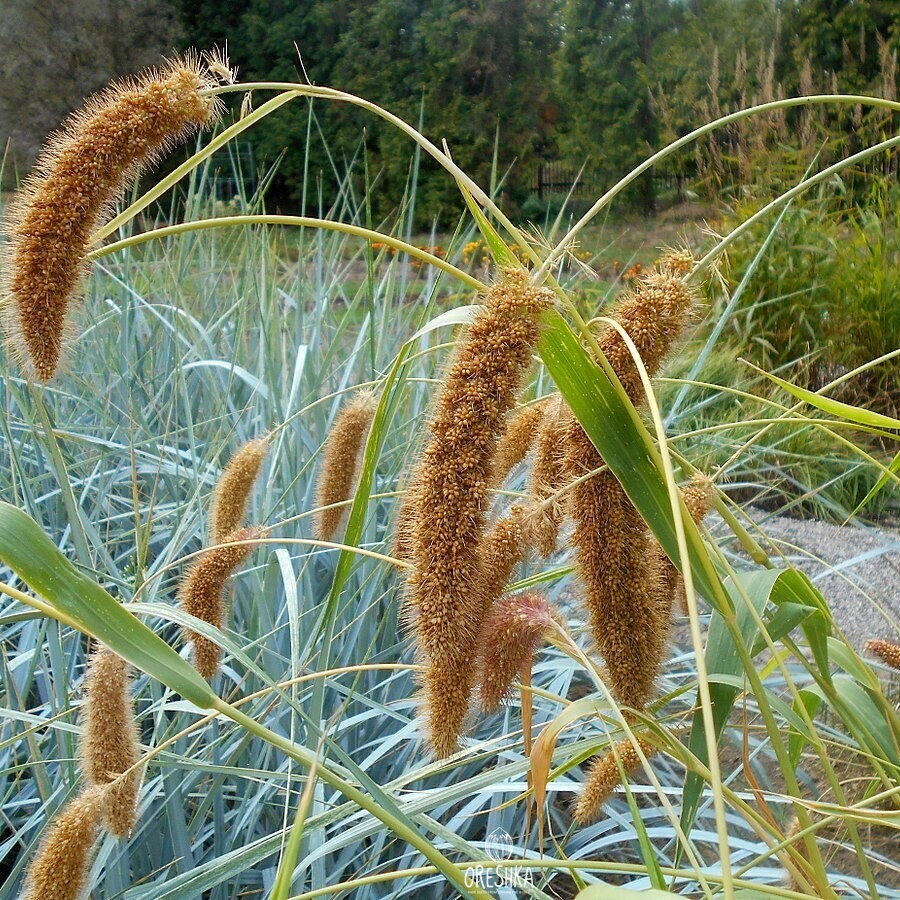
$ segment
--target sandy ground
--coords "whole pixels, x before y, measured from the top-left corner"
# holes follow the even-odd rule
[[[878,529],[855,525],[838,526],[823,522],[768,515],[755,509],[753,517],[778,551],[794,566],[806,572],[828,601],[838,625],[851,643],[859,650],[867,638],[882,638],[900,642],[900,529],[886,527]]]

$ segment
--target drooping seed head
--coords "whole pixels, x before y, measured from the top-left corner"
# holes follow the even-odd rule
[[[534,500],[534,505],[528,518],[528,530],[530,534],[530,542],[534,545],[541,557],[546,559],[556,551],[559,530],[563,515],[563,501],[553,499],[555,494],[563,487],[564,479],[563,465],[566,422],[563,412],[562,398],[558,394],[549,401],[536,438],[536,452],[528,488]]]
[[[499,442],[494,462],[493,480],[495,485],[501,484],[511,470],[523,460],[533,445],[546,408],[546,401],[540,402],[523,408],[513,414]]]
[[[529,591],[510,595],[494,605],[487,617],[482,632],[480,651],[480,704],[483,712],[491,712],[497,709],[510,692],[514,680],[531,669],[533,657],[553,619],[555,612],[543,592]]]
[[[86,889],[94,846],[103,809],[103,788],[91,787],[73,800],[53,819],[28,870],[21,900],[81,900]]]
[[[109,831],[117,837],[126,837],[135,826],[140,774],[137,769],[123,778],[118,777],[140,761],[141,753],[126,662],[103,645],[98,645],[91,656],[85,683],[85,696],[80,753],[83,771],[90,785],[103,786],[116,782],[106,790],[104,797],[104,821]]]
[[[684,327],[696,299],[695,291],[684,282],[677,271],[663,262],[641,276],[636,284],[612,310],[609,315],[622,326],[634,343],[648,373],[652,375],[657,371]],[[610,327],[597,339],[602,351],[617,375],[632,402],[637,403],[644,398],[644,388],[628,347],[616,329]]]
[[[221,544],[205,552],[191,568],[179,587],[178,597],[185,611],[199,619],[221,629],[224,621],[224,603],[223,594],[226,583],[234,570],[248,558],[254,548],[251,542],[259,536],[260,529],[244,528],[233,532]],[[189,629],[187,635],[193,646],[194,663],[199,675],[210,680],[218,671],[222,651],[218,644]]]
[[[509,513],[495,522],[486,535],[481,550],[480,566],[484,580],[484,603],[487,611],[500,598],[516,567],[523,559],[527,550],[526,534],[523,523],[526,511],[522,505],[516,504],[510,509]]]
[[[357,477],[360,459],[378,402],[373,392],[362,390],[355,393],[339,414],[326,441],[323,461],[317,482],[316,505],[321,508],[315,516],[315,535],[318,540],[329,541],[335,536],[347,512],[346,507],[341,505],[352,497]]]
[[[214,492],[211,515],[210,538],[215,543],[222,542],[228,534],[243,526],[249,502],[251,491],[269,447],[267,436],[247,442],[231,459],[221,475]]]
[[[665,650],[669,624],[660,607],[659,567],[654,561],[647,527],[612,473],[606,470],[576,485],[571,492],[571,507],[575,525],[573,541],[578,551],[579,570],[585,586],[593,636],[606,662],[613,693],[619,701],[640,710],[649,700]],[[652,270],[640,276],[637,284],[610,313],[632,340],[650,375],[657,371],[681,331],[694,302],[694,293],[679,276],[678,267],[664,260]],[[599,345],[633,403],[644,399],[644,388],[628,347],[616,329],[609,327],[598,338]],[[564,470],[571,482],[602,467],[604,461],[575,418],[568,419]]]
[[[3,323],[10,349],[27,371],[43,381],[53,377],[62,354],[70,304],[79,297],[79,285],[88,271],[84,259],[91,235],[128,183],[138,172],[197,129],[208,127],[221,116],[222,102],[202,92],[218,83],[219,77],[192,55],[174,60],[160,70],[114,84],[91,99],[82,110],[72,115],[46,144],[32,174],[10,206],[7,227],[9,240],[3,261],[4,281],[0,289]]]
[[[641,759],[631,740],[626,739],[614,745],[613,749],[603,756],[596,759],[591,766],[583,789],[575,804],[573,811],[575,820],[581,827],[597,820],[602,816],[602,808],[617,787],[623,783],[622,772],[627,777],[636,771],[642,764]],[[638,737],[637,742],[643,755],[648,759],[657,752],[655,746]]]
[[[900,644],[890,642],[885,640],[877,639],[871,639],[866,642],[865,647],[866,651],[870,652],[890,667],[900,670]]]
[[[474,675],[474,653],[487,605],[481,559],[489,487],[492,483],[497,446],[539,337],[539,315],[553,303],[552,292],[534,285],[526,273],[510,269],[490,290],[459,348],[436,403],[429,439],[415,472],[417,514],[413,553],[415,569],[408,582],[409,604],[413,614],[417,654],[429,668],[423,681],[425,722],[430,748],[439,757],[454,751],[468,710]]]

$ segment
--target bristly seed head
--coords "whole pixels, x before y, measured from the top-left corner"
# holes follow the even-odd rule
[[[513,468],[523,460],[533,445],[542,421],[548,401],[544,400],[521,409],[512,415],[499,442],[494,462],[493,481],[495,485],[500,485]]]
[[[554,302],[551,291],[535,286],[527,273],[511,269],[489,291],[483,308],[476,316],[458,350],[436,404],[430,438],[415,471],[417,517],[415,522],[413,556],[415,567],[408,586],[418,656],[429,668],[423,680],[424,706],[429,745],[438,759],[455,752],[466,719],[473,686],[475,652],[487,605],[481,557],[489,490],[493,483],[496,449],[539,336],[539,315]]]
[[[556,613],[542,592],[528,591],[508,596],[493,606],[483,626],[480,649],[480,704],[483,712],[491,712],[497,709],[510,692],[513,682],[525,672],[530,672],[534,653],[538,648]]]
[[[104,798],[104,820],[109,831],[117,837],[126,837],[134,827],[141,773],[137,770],[122,778],[117,777],[138,763],[142,755],[125,661],[103,645],[97,645],[91,656],[85,683],[84,721],[80,752],[82,768],[90,785],[103,786],[117,782],[106,790]]]
[[[228,534],[243,526],[249,502],[251,491],[269,447],[268,437],[261,437],[245,444],[231,459],[219,479],[214,493],[211,514],[210,536],[213,543],[222,542]]]
[[[113,84],[90,100],[84,109],[72,115],[48,141],[23,189],[10,206],[7,230],[10,239],[3,259],[4,282],[0,289],[3,323],[10,349],[28,372],[45,381],[54,376],[62,351],[69,307],[88,268],[83,259],[93,232],[134,175],[199,128],[207,128],[219,118],[224,105],[202,91],[216,85],[220,78],[194,56],[186,56],[137,78]]]
[[[347,513],[346,506],[332,506],[344,503],[352,497],[358,473],[360,459],[377,406],[375,394],[367,389],[356,392],[338,415],[324,448],[324,458],[318,479],[316,494],[316,505],[323,508],[318,511],[315,518],[315,537],[321,541],[329,541],[333,539]]]
[[[877,639],[871,639],[866,642],[865,647],[866,651],[870,652],[890,667],[900,670],[900,644],[890,642],[885,640]]]
[[[256,528],[244,528],[236,531],[226,537],[222,544],[205,552],[189,571],[179,587],[179,599],[185,611],[199,619],[221,629],[224,621],[224,606],[223,593],[227,581],[236,568],[248,558],[253,549],[252,541],[259,536],[260,530]],[[211,679],[218,671],[222,649],[216,643],[195,632],[188,630],[187,635],[192,642],[195,667],[202,678]]]
[[[93,786],[70,802],[51,822],[38,851],[28,870],[22,900],[80,900],[86,889],[94,846],[103,809],[103,788]]]
[[[563,518],[563,503],[551,499],[564,485],[563,465],[565,432],[567,417],[563,417],[563,403],[560,395],[555,395],[548,402],[537,436],[535,457],[530,478],[529,491],[534,499],[534,504],[527,518],[527,528],[530,542],[534,545],[541,557],[545,559],[552,555],[556,550],[559,529]]]
[[[583,789],[574,806],[573,814],[576,822],[583,826],[600,819],[602,808],[617,787],[622,784],[622,772],[627,776],[635,772],[641,765],[641,759],[631,741],[626,739],[616,744],[607,754],[596,759],[591,766]],[[637,742],[643,755],[648,759],[657,752],[655,746],[638,737]]]

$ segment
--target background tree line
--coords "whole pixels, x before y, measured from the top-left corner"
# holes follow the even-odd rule
[[[890,0],[374,0],[137,0],[119,5],[104,25],[102,0],[92,0],[97,16],[79,30],[94,39],[91,51],[79,44],[72,25],[91,4],[52,0],[42,12],[21,0],[1,0],[6,19],[43,49],[41,59],[25,58],[20,48],[0,46],[3,81],[0,128],[22,132],[22,98],[55,100],[43,118],[77,104],[85,89],[101,85],[113,71],[135,70],[176,41],[183,46],[225,46],[242,80],[309,80],[360,94],[417,123],[435,140],[446,139],[456,160],[482,183],[499,182],[507,204],[534,216],[555,198],[534,196],[539,166],[553,163],[598,185],[609,184],[666,141],[727,110],[782,95],[836,90],[896,95],[896,48],[900,40],[900,5]],[[394,130],[348,106],[297,102],[249,133],[254,167],[278,166],[269,190],[269,205],[288,208],[329,206],[351,161],[354,173],[369,173],[376,216],[400,204],[410,169],[412,146]],[[761,151],[779,147],[780,158],[801,169],[813,153],[836,153],[845,145],[879,136],[886,117],[850,109],[826,114],[782,116],[732,129],[656,173],[678,188],[698,183],[713,192],[759,174]],[[417,218],[423,224],[438,216],[448,223],[458,209],[458,196],[447,180],[424,160],[416,189]],[[642,178],[626,200],[646,213],[659,204],[662,180]],[[118,47],[118,60],[101,66],[98,45]],[[27,160],[35,141],[20,137],[14,147]],[[314,177],[318,189],[301,196],[305,170]],[[16,44],[15,27],[7,27],[0,44]],[[54,56],[54,42],[72,50]],[[32,70],[44,72],[35,91]]]

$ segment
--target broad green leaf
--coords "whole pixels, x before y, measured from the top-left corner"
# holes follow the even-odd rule
[[[870,692],[849,675],[837,674],[832,679],[834,694],[830,697],[819,684],[810,685],[806,690],[822,699],[833,708],[857,739],[874,753],[880,751],[881,757],[895,766],[900,766],[900,734],[896,733],[882,708],[873,698]]]
[[[136,667],[162,682],[199,707],[210,708],[217,699],[211,688],[178,653],[118,602],[98,584],[75,567],[27,513],[0,501],[0,559],[39,595],[74,622],[85,633],[93,636]]]

